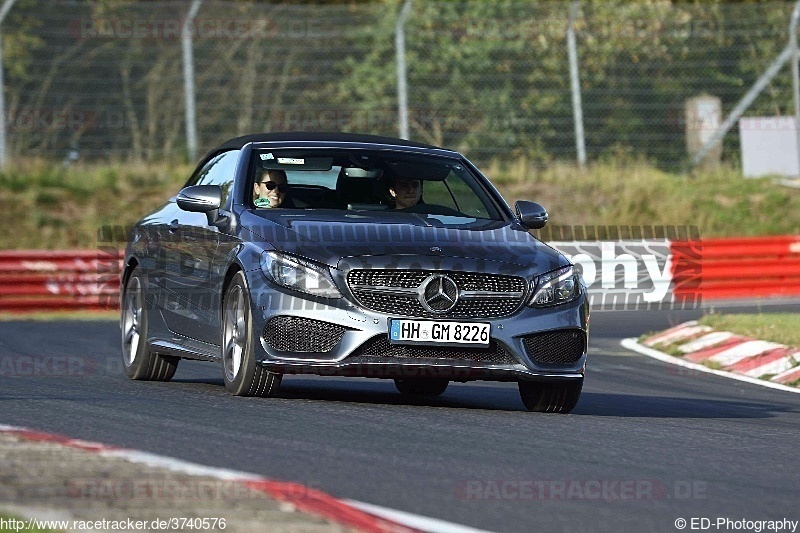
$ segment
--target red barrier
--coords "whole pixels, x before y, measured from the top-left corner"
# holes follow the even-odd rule
[[[86,310],[116,310],[119,306],[119,277],[124,257],[122,252],[97,250],[10,250],[0,252],[0,311],[24,311],[77,309]]]
[[[675,241],[671,242],[673,293],[676,297],[699,297],[709,300],[713,299],[800,296],[800,236]],[[0,311],[24,311],[70,309],[117,310],[119,303],[119,276],[124,257],[122,252],[98,250],[60,250],[56,251],[24,250],[0,251]]]
[[[670,246],[673,254],[672,272],[675,285],[673,292],[676,296],[699,295],[703,299],[712,300],[716,299],[800,296],[800,236],[778,236],[672,242]]]

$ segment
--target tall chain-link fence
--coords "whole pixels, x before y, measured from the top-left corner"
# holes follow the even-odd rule
[[[134,2],[62,0],[18,0],[3,23],[5,82],[9,157],[161,159],[187,157],[182,32],[190,2]],[[254,132],[297,130],[349,131],[397,136],[399,130],[395,36],[400,1],[347,4],[286,4],[204,0],[191,26],[198,139],[201,152],[232,136]],[[648,0],[640,2],[582,1],[575,25],[587,152],[590,161],[623,157],[644,158],[664,167],[675,167],[687,161],[684,104],[688,98],[704,94],[720,97],[726,114],[786,45],[792,3],[690,3]],[[469,2],[414,0],[405,28],[410,138],[456,149],[479,161],[523,156],[532,162],[575,161],[576,150],[567,47],[569,3],[526,1]],[[788,116],[793,111],[791,79],[787,66],[756,100],[747,114]],[[725,138],[724,158],[735,161],[739,151],[736,131]]]

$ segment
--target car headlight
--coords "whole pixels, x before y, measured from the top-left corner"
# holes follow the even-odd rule
[[[328,268],[296,257],[273,251],[264,251],[261,257],[261,268],[266,277],[275,283],[282,286],[319,297],[330,298],[339,298],[343,296],[333,283]]]
[[[533,280],[533,295],[529,303],[530,306],[537,307],[547,307],[567,303],[576,299],[581,294],[581,289],[580,274],[571,266],[567,266],[540,276]]]

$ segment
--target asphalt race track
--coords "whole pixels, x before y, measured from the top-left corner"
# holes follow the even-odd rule
[[[441,398],[409,402],[396,393],[392,381],[287,376],[278,399],[232,398],[225,391],[217,364],[182,361],[172,383],[131,382],[124,376],[120,361],[117,323],[63,323],[0,322],[0,422],[172,456],[194,462],[252,472],[274,478],[300,482],[342,498],[348,498],[493,531],[676,531],[675,519],[727,517],[736,520],[800,520],[800,395],[674,367],[630,352],[620,347],[620,339],[659,329],[698,316],[699,312],[617,312],[592,315],[589,369],[582,399],[570,416],[525,413],[515,385],[490,383],[453,384]],[[40,361],[38,369],[14,361]],[[800,305],[782,307],[800,312]]]

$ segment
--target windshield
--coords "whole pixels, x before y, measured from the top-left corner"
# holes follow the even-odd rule
[[[251,203],[254,208],[319,209],[350,211],[378,211],[421,214],[463,218],[501,220],[502,216],[477,177],[455,159],[380,151],[308,149],[254,149],[251,180]]]

